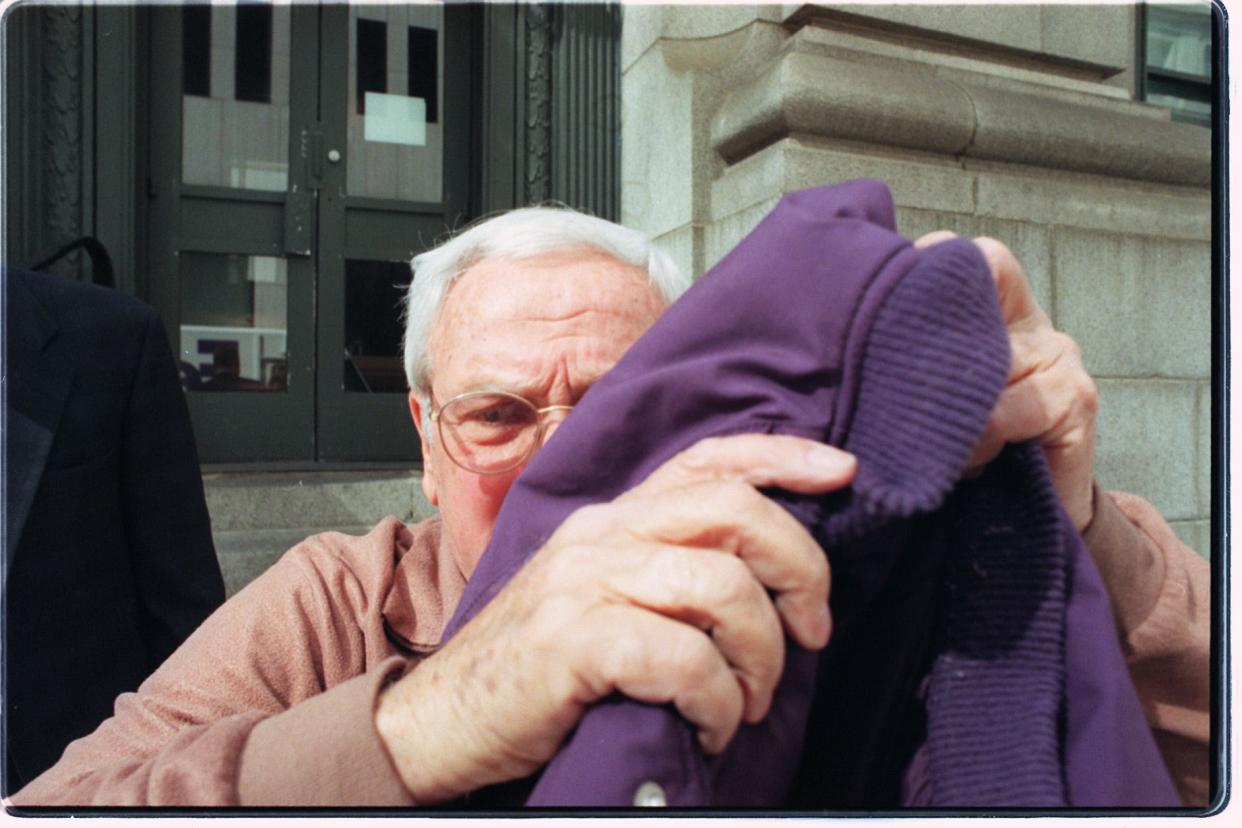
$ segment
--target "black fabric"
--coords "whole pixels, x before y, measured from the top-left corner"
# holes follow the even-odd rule
[[[932,664],[948,539],[942,522],[924,518],[896,524],[866,543],[856,542],[839,554],[840,558],[865,555],[869,546],[896,550],[879,586],[857,576],[867,571],[846,566],[834,570],[831,602],[834,620],[833,645],[820,652],[819,675],[825,678],[813,700],[807,727],[808,736],[787,806],[798,810],[890,809],[900,805],[902,772],[925,736],[925,712],[917,693]]]
[[[69,741],[89,733],[110,714],[117,694],[135,689],[224,599],[223,581],[215,555],[188,411],[164,329],[154,309],[122,293],[49,275],[8,270],[5,277],[6,406],[5,423],[4,717],[6,754],[5,793],[12,793],[56,761]]]

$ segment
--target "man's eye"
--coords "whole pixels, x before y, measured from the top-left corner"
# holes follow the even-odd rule
[[[502,408],[492,408],[475,413],[474,418],[477,422],[488,424],[504,424],[512,422],[515,418],[512,409]]]
[[[520,425],[528,418],[522,407],[515,404],[506,403],[479,407],[467,413],[463,420],[468,423],[478,426],[497,427]]]

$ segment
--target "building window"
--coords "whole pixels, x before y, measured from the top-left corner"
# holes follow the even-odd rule
[[[1143,8],[1144,48],[1143,98],[1151,103],[1169,107],[1174,119],[1207,126],[1211,126],[1212,106],[1213,37],[1212,7],[1205,2],[1184,2],[1180,3],[1146,3]]]

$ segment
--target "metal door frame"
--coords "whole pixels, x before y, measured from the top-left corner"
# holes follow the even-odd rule
[[[364,395],[344,392],[341,344],[344,338],[344,263],[346,258],[407,260],[467,217],[474,185],[470,160],[474,137],[472,36],[476,10],[450,3],[445,16],[445,74],[463,94],[444,94],[443,106],[445,126],[454,125],[444,144],[445,196],[442,203],[428,204],[345,196],[346,159],[337,165],[324,162],[330,148],[345,149],[348,69],[348,5],[291,5],[289,186],[286,192],[263,192],[181,183],[182,137],[181,6],[151,7],[150,93],[148,208],[149,298],[161,311],[171,342],[180,342],[180,251],[278,256],[287,261],[289,390],[283,393],[212,392],[186,394],[202,458],[208,464],[419,461],[420,455],[403,394]],[[367,227],[386,224],[417,227],[396,239]],[[347,222],[361,232],[346,233]]]
[[[344,391],[344,331],[345,259],[407,261],[467,219],[470,203],[474,89],[472,59],[472,18],[477,10],[465,4],[444,5],[444,89],[441,105],[444,126],[443,193],[441,202],[416,202],[346,195],[348,167],[347,138],[349,6],[323,5],[320,34],[323,46],[319,103],[324,153],[336,149],[342,157],[339,163],[324,165],[318,208],[317,373],[317,458],[327,461],[357,460],[382,461],[420,459],[417,436],[409,416],[405,393],[369,394]]]
[[[235,392],[187,393],[187,398],[201,455],[205,462],[312,460],[314,449],[314,274],[311,256],[286,254],[286,193],[250,191],[181,183],[182,131],[181,5],[151,8],[150,127],[149,234],[150,299],[161,311],[171,342],[180,343],[180,251],[275,256],[286,259],[288,292],[287,329],[289,384],[287,392],[253,393]],[[289,175],[291,184],[305,173],[298,125],[314,119],[311,110],[318,81],[318,38],[317,9],[294,4],[291,8],[290,124]]]
[[[149,167],[144,196],[133,208],[147,237],[134,248],[150,265],[132,277],[134,287],[161,310],[172,341],[179,342],[180,290],[177,255],[180,248],[286,256],[289,279],[289,341],[292,394],[190,394],[190,407],[204,462],[213,465],[277,468],[417,462],[417,442],[400,394],[367,396],[326,389],[341,388],[344,258],[403,260],[464,218],[552,197],[616,217],[615,147],[592,136],[600,123],[616,117],[615,39],[616,9],[449,2],[446,26],[445,71],[460,79],[460,95],[444,95],[445,111],[456,105],[465,115],[453,119],[466,133],[446,143],[447,197],[442,205],[421,205],[343,196],[345,168],[323,165],[319,153],[331,140],[343,147],[346,124],[323,124],[332,96],[346,101],[348,49],[324,49],[324,31],[336,28],[347,36],[347,7],[294,3],[291,103],[317,108],[308,115],[291,113],[288,193],[259,193],[179,184],[181,152],[180,5],[139,8],[134,29],[147,63],[147,84],[138,83],[136,107],[150,114],[143,149]],[[353,214],[428,220],[425,233],[349,235],[338,222]],[[180,234],[179,206],[184,198],[199,215],[214,215],[237,228],[222,240]],[[564,74],[577,55],[601,51],[609,71],[582,78]],[[601,179],[586,190],[556,173],[571,156],[577,169]],[[607,105],[598,112],[569,104],[595,96]],[[246,212],[262,219],[252,223],[239,218]],[[602,25],[595,19],[606,12],[612,22]],[[336,175],[340,188],[325,186]],[[224,208],[240,204],[238,215]]]

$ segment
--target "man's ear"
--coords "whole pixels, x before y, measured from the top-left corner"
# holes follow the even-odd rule
[[[430,504],[434,506],[439,506],[435,464],[428,438],[428,434],[424,433],[421,402],[417,394],[411,390],[408,394],[408,404],[413,423],[419,435],[424,469],[421,482],[424,494]]]

